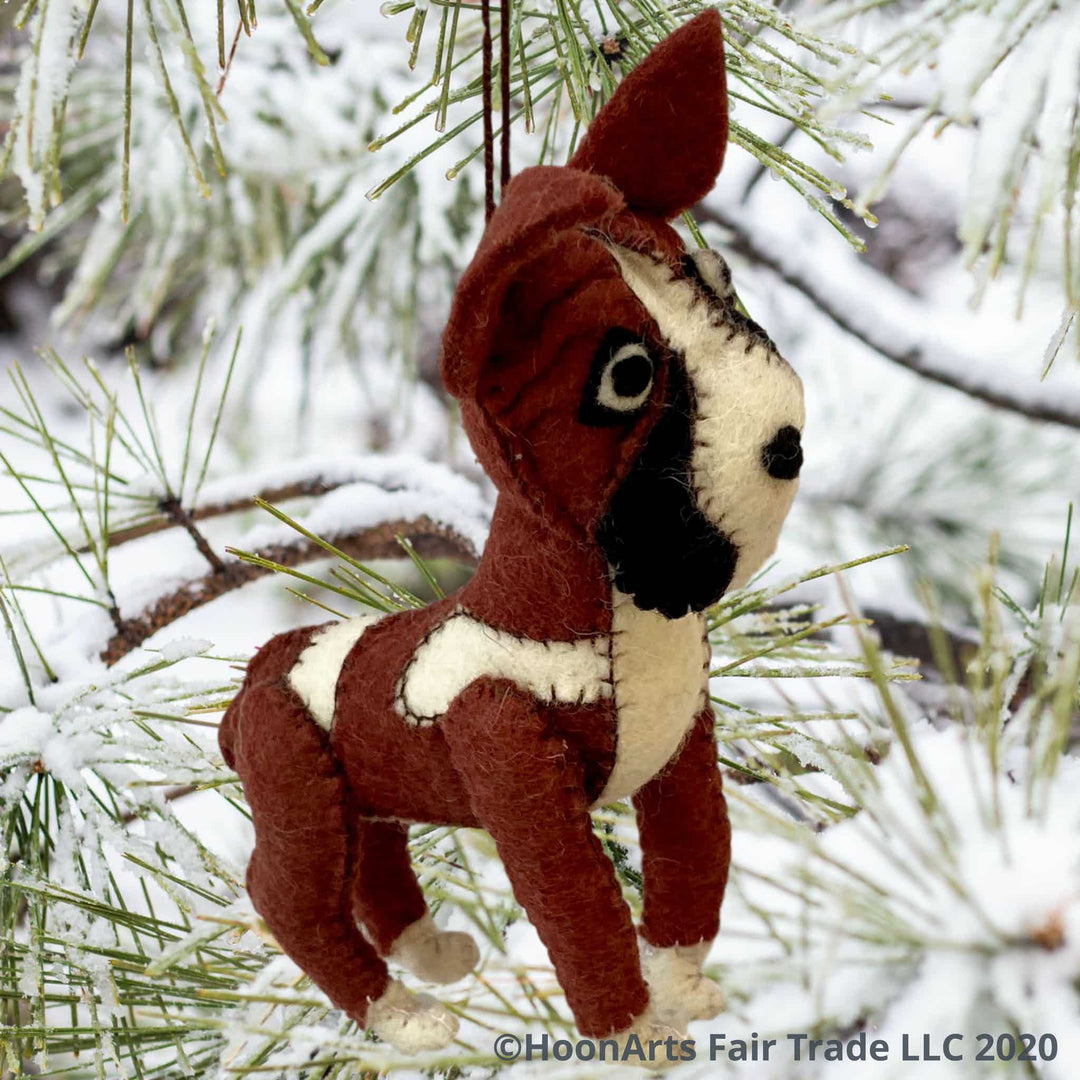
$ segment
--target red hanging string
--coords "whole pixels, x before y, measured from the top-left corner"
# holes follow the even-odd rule
[[[511,126],[510,105],[510,0],[501,0],[500,43],[500,82],[502,113],[500,190],[500,199],[504,196],[506,187],[510,179],[510,130]]]
[[[490,0],[482,0],[481,6],[483,25],[482,56],[483,60],[482,89],[482,100],[485,178],[485,220],[489,221],[495,209],[494,194],[494,141],[492,111],[492,42],[490,18]]]

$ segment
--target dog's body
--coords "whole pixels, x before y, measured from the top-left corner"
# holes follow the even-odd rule
[[[437,982],[464,976],[478,958],[470,938],[435,930],[408,860],[406,825],[415,821],[480,826],[491,831],[518,898],[544,941],[582,1034],[653,1033],[718,1011],[720,994],[699,968],[716,930],[729,859],[729,835],[707,694],[709,652],[702,612],[730,587],[744,584],[772,549],[796,488],[803,418],[800,382],[760,329],[736,311],[725,266],[710,252],[687,253],[667,221],[707,191],[720,168],[726,126],[719,19],[711,11],[678,31],[633,72],[597,119],[569,168],[530,168],[514,180],[460,286],[444,341],[444,375],[477,453],[501,491],[488,544],[475,577],[455,595],[423,609],[290,632],[262,647],[222,724],[221,746],[243,781],[257,830],[248,890],[278,941],[343,1010],[405,1049],[446,1045],[455,1023],[439,1005],[411,996],[388,973],[385,957]],[[637,809],[644,869],[643,953],[610,863],[592,832],[589,808],[629,795]],[[686,138],[705,139],[704,160],[680,156]],[[684,175],[657,174],[658,160]]]

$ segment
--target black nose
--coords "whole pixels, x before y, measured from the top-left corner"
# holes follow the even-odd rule
[[[762,450],[762,462],[769,475],[777,479],[790,480],[798,477],[803,460],[799,431],[794,426],[786,425],[780,429],[774,437]]]

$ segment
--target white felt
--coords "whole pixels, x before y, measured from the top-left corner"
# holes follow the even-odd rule
[[[368,1027],[402,1054],[412,1054],[425,1050],[436,1050],[444,1048],[452,1042],[458,1030],[458,1020],[448,1009],[431,996],[425,994],[413,995],[398,980],[391,980],[383,994],[369,1005],[367,1017]]]
[[[652,387],[653,381],[650,377],[646,385],[638,394],[631,396],[622,396],[615,389],[614,372],[619,363],[633,356],[643,356],[649,359],[649,353],[642,344],[630,343],[618,349],[603,369],[597,392],[597,401],[602,405],[615,411],[630,412],[640,407],[646,400]]]
[[[479,950],[473,938],[465,932],[439,930],[428,912],[404,930],[395,941],[388,956],[389,960],[407,969],[414,975],[426,981],[446,984],[456,981],[475,969],[480,959]]]
[[[615,765],[598,803],[611,802],[633,793],[663,768],[675,753],[703,704],[706,686],[706,666],[709,656],[703,615],[692,613],[672,621],[656,612],[639,610],[629,598],[613,588],[612,671],[618,720]]]
[[[326,731],[330,731],[333,725],[337,683],[345,659],[367,629],[382,616],[372,614],[359,616],[332,624],[317,634],[300,656],[288,676],[291,687],[303,701],[315,722]]]
[[[733,296],[734,292],[729,270],[726,263],[716,251],[698,248],[690,252],[690,257],[694,263],[704,283],[721,299],[727,299]]]
[[[689,1021],[712,1019],[724,1009],[725,997],[720,987],[701,972],[701,966],[711,943],[705,942],[698,945],[661,948],[641,942],[642,973],[649,987],[651,1004],[658,1019],[678,1028],[684,1028]]]
[[[741,326],[704,301],[691,279],[676,277],[666,263],[653,256],[613,245],[611,249],[626,283],[654,317],[667,344],[682,355],[696,398],[692,471],[699,509],[729,536],[740,552],[730,588],[741,588],[774,551],[781,526],[797,490],[797,480],[783,480],[768,476],[761,453],[782,427],[789,425],[801,431],[805,420],[801,380],[786,362]]]
[[[419,723],[431,723],[444,714],[460,692],[482,676],[507,679],[545,703],[591,703],[610,694],[608,644],[604,637],[585,638],[567,642],[542,642],[517,637],[484,624],[467,613],[458,610],[437,627],[415,653],[399,684],[396,706],[399,713]]]
[[[687,1037],[684,1029],[671,1025],[658,1015],[651,1000],[644,1012],[634,1019],[627,1028],[610,1036],[621,1047],[625,1047],[631,1035],[636,1035],[646,1053],[646,1058],[643,1062],[633,1058],[634,1063],[650,1070],[657,1071],[671,1067],[666,1053],[662,1048],[658,1048],[654,1056],[649,1054],[649,1043],[653,1040],[665,1041],[669,1038],[674,1038],[677,1044]]]

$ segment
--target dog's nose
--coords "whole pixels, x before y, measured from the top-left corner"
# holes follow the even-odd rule
[[[796,428],[785,424],[762,450],[762,462],[767,473],[772,477],[784,480],[792,480],[798,476],[803,462],[800,433]]]

